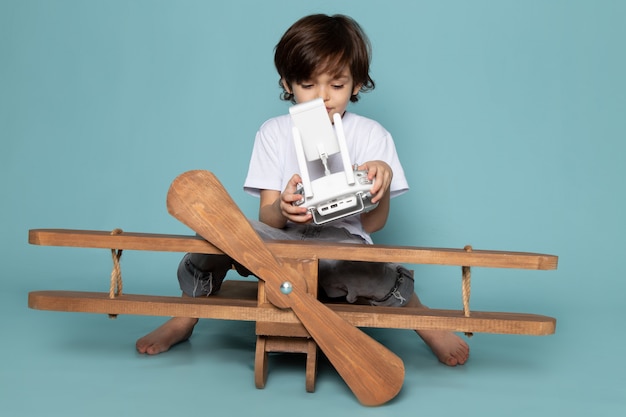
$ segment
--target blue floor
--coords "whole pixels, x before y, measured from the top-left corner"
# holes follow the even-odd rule
[[[477,334],[469,340],[472,356],[466,366],[451,368],[441,365],[413,332],[405,330],[369,329],[368,333],[397,353],[405,361],[406,375],[403,389],[397,397],[383,406],[371,408],[361,406],[331,366],[322,357],[320,361],[315,393],[306,393],[304,383],[304,356],[297,354],[272,354],[267,385],[263,390],[255,389],[253,375],[255,339],[253,323],[210,320],[201,321],[190,341],[177,346],[167,353],[152,357],[136,354],[134,340],[161,323],[161,317],[121,316],[114,320],[102,315],[29,310],[26,306],[27,288],[17,280],[14,285],[4,288],[0,296],[3,313],[0,318],[5,337],[1,346],[2,370],[0,378],[3,416],[121,416],[150,415],[159,416],[193,414],[201,411],[226,415],[291,416],[296,409],[299,416],[341,416],[349,414],[394,416],[409,413],[432,416],[464,415],[497,416],[509,415],[558,416],[615,416],[626,410],[624,394],[624,365],[616,350],[592,335],[612,330],[599,325],[582,329],[584,313],[567,315],[558,321],[556,334],[543,337]]]

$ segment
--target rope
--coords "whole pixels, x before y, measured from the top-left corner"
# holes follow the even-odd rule
[[[122,249],[111,249],[112,258],[113,262],[113,268],[111,273],[110,284],[109,298],[114,298],[122,294],[122,286],[123,288],[122,280],[120,263],[120,259],[122,255]],[[118,235],[122,233],[122,229],[116,228],[111,233],[111,235]]]
[[[464,314],[465,317],[470,317],[470,308],[469,306],[471,290],[471,268],[468,266],[462,266],[462,294]],[[465,245],[464,249],[467,253],[472,252],[472,247],[469,245]],[[466,337],[472,337],[473,333],[469,332],[465,332]]]

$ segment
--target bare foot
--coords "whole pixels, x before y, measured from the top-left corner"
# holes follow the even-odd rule
[[[469,346],[458,336],[452,332],[428,330],[430,331],[417,331],[418,334],[431,349],[439,361],[449,366],[463,365],[469,359]]]
[[[463,365],[469,359],[469,347],[465,341],[455,334],[447,331],[429,330],[416,330],[417,333],[431,349],[439,361],[449,366]],[[427,309],[427,307],[421,303],[415,292],[407,304],[407,306]]]
[[[174,317],[147,335],[139,339],[136,343],[136,348],[139,353],[153,355],[165,352],[178,343],[188,340],[192,333],[195,325],[199,319],[191,318]]]

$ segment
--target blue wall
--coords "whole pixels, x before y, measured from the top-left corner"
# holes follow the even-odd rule
[[[623,261],[625,192],[626,75],[626,3],[619,1],[315,1],[122,1],[0,0],[0,179],[2,191],[0,325],[0,412],[4,415],[181,415],[200,412],[288,416],[290,407],[302,415],[399,415],[418,412],[422,415],[617,415],[626,411],[626,368],[623,361],[626,273]],[[557,334],[547,337],[477,335],[471,340],[472,358],[462,369],[447,369],[436,362],[411,332],[381,331],[375,333],[405,360],[408,375],[401,396],[383,408],[362,409],[329,367],[322,366],[316,394],[305,394],[303,363],[290,358],[275,362],[266,390],[254,390],[252,375],[254,347],[253,327],[245,323],[202,322],[192,341],[156,358],[136,356],[133,341],[162,321],[151,317],[121,317],[114,321],[90,315],[32,311],[26,307],[27,292],[40,289],[107,290],[110,259],[105,251],[29,246],[26,232],[33,228],[68,228],[188,234],[189,230],[166,213],[164,196],[173,177],[194,168],[210,169],[218,175],[248,216],[256,216],[257,201],[241,191],[255,130],[267,118],[287,112],[288,104],[281,102],[271,55],[278,38],[295,19],[312,12],[345,13],[355,17],[370,35],[374,47],[373,76],[378,86],[351,110],[381,121],[394,135],[412,190],[394,201],[392,218],[386,229],[373,237],[380,243],[527,251],[557,254],[560,260],[558,271],[476,270],[471,304],[475,310],[515,311],[550,315],[558,318]],[[174,275],[179,253],[127,253],[124,259],[125,289],[130,293],[178,294]],[[415,266],[420,296],[432,307],[460,308],[460,273],[456,268]]]

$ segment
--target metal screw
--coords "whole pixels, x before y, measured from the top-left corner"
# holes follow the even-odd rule
[[[293,288],[291,283],[286,281],[287,282],[283,282],[280,287],[280,291],[284,294],[287,295],[291,293]]]

